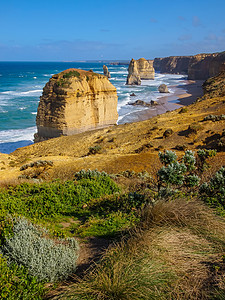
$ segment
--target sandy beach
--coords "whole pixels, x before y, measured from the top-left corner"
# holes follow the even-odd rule
[[[205,82],[201,80],[193,81],[189,80],[185,80],[185,85],[172,86],[170,87],[174,92],[169,95],[163,96],[158,99],[158,103],[155,107],[133,113],[127,116],[126,117],[126,122],[144,121],[157,115],[162,114],[168,111],[174,110],[180,107],[189,105],[195,101],[199,97],[203,97],[202,83]]]

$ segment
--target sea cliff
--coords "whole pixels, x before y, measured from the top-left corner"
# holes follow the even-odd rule
[[[193,80],[205,80],[210,77],[218,75],[221,71],[225,70],[225,51],[220,53],[204,54],[199,54],[192,56],[173,56],[162,58],[155,58],[153,65],[156,71],[163,73],[182,74],[188,74],[188,79]]]

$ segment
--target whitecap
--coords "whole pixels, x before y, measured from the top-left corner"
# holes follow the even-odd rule
[[[21,141],[22,140],[26,140],[33,141],[33,138],[34,134],[37,130],[36,125],[35,127],[31,127],[23,129],[16,129],[4,130],[0,131],[0,143],[13,142]]]

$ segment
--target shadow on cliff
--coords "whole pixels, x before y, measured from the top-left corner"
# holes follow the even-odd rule
[[[33,141],[29,140],[21,140],[23,141],[11,142],[0,143],[0,152],[2,153],[9,154],[14,151],[18,148],[24,147],[29,145],[33,144]]]

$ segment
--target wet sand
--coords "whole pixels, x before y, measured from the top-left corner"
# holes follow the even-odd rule
[[[132,113],[124,118],[122,123],[127,123],[147,120],[148,119],[160,114],[162,114],[168,111],[174,110],[183,106],[189,105],[195,101],[199,97],[203,96],[202,84],[204,81],[199,80],[195,81],[185,80],[186,85],[170,86],[173,91],[170,95],[168,94],[157,99],[158,105],[155,105],[154,107],[133,113]]]

